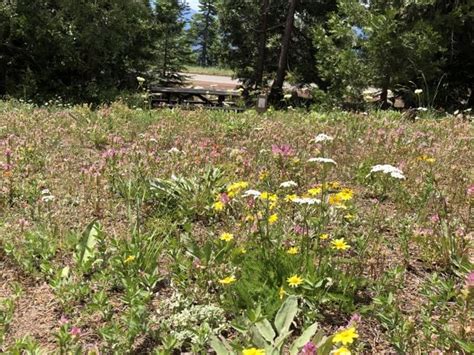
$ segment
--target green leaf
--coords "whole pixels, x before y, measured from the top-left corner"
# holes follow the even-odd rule
[[[280,308],[275,318],[275,326],[278,334],[282,334],[288,331],[293,320],[298,310],[298,304],[296,296],[290,295],[285,301]]]
[[[316,332],[318,327],[318,323],[316,322],[315,322],[304,331],[301,336],[296,339],[293,344],[290,350],[290,355],[295,355],[297,354],[299,349],[303,347],[305,344],[309,342]]]
[[[212,348],[216,353],[218,355],[226,355],[234,353],[230,351],[230,347],[224,342],[218,338],[216,336],[212,335],[210,340],[210,344]]]
[[[94,258],[95,251],[95,247],[97,243],[101,227],[99,223],[95,220],[89,224],[83,233],[80,241],[76,248],[76,255],[77,261],[81,266],[85,266],[89,261]]]
[[[276,335],[271,324],[267,319],[263,319],[263,320],[259,322],[255,325],[259,332],[262,337],[270,343],[272,343]]]

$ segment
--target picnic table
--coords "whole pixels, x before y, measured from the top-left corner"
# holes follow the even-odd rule
[[[202,107],[206,108],[217,109],[232,110],[239,111],[243,110],[240,106],[239,108],[234,100],[240,96],[240,92],[235,90],[215,90],[191,88],[171,87],[163,87],[153,86],[149,88],[150,95],[149,93],[152,107],[173,107],[178,106],[186,108]]]

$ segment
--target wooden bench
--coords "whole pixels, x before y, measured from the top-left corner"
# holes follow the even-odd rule
[[[149,95],[152,107],[173,107],[194,108],[198,107],[228,110],[239,111],[243,111],[244,109],[236,105],[235,100],[236,98],[240,97],[240,92],[233,90],[212,90],[204,89],[184,88],[164,87],[152,86],[149,90]]]

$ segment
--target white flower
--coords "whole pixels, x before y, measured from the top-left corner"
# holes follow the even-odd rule
[[[145,82],[145,78],[138,76],[136,78],[139,83],[144,83]]]
[[[284,97],[285,100],[288,100],[292,98],[292,95],[290,94],[285,94]]]
[[[286,181],[282,183],[281,182],[280,187],[286,188],[299,186],[298,185],[296,182],[292,181]]]
[[[49,195],[51,194],[49,189],[46,188],[42,190],[41,193],[43,195]]]
[[[43,197],[41,198],[43,202],[47,203],[51,202],[55,200],[55,196],[51,195],[43,195],[45,196],[41,196]]]
[[[385,174],[387,174],[394,178],[399,179],[405,179],[403,172],[399,169],[391,165],[387,164],[381,164],[373,166],[370,172],[367,176],[367,177],[371,175],[373,173],[381,172]]]
[[[323,133],[319,134],[315,137],[315,142],[318,143],[328,141],[333,141],[334,138],[330,136]]]
[[[253,196],[251,197],[257,198],[261,195],[261,191],[260,193],[259,191],[250,189],[250,190],[245,191],[242,196],[244,197],[248,197]]]
[[[174,154],[178,154],[182,152],[178,149],[179,148],[173,147],[167,151],[169,152],[167,153]]]
[[[310,162],[317,162],[326,164],[330,164],[337,165],[337,164],[333,159],[320,157],[315,157],[317,158],[311,158],[307,161]]]
[[[313,205],[314,204],[320,204],[321,202],[321,200],[314,198],[308,198],[304,197],[306,198],[297,198],[293,200],[294,203],[301,204]]]
[[[417,110],[419,111],[423,111],[424,112],[428,111],[428,109],[424,107],[418,107]]]
[[[419,95],[423,93],[423,90],[421,89],[417,89],[413,92],[417,95]]]

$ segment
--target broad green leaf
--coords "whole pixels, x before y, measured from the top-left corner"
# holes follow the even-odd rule
[[[293,344],[290,350],[290,355],[297,355],[299,349],[303,347],[306,343],[308,343],[315,334],[317,330],[318,326],[318,322],[315,322],[304,331],[301,336],[296,339]]]
[[[272,343],[276,335],[271,324],[267,319],[263,319],[263,320],[259,322],[255,325],[258,330],[262,336],[266,340],[270,343]]]
[[[287,332],[289,330],[290,326],[294,319],[298,310],[298,302],[296,296],[290,295],[285,301],[280,308],[275,318],[275,326],[278,334],[282,334]]]
[[[233,353],[229,350],[229,349],[224,342],[215,336],[211,336],[210,343],[210,344],[212,348],[216,353],[218,355],[228,355]]]
[[[85,230],[77,247],[76,256],[77,256],[77,260],[80,265],[86,265],[89,260],[93,259],[95,252],[95,247],[97,244],[97,240],[100,230],[100,224],[95,220],[89,224]]]

